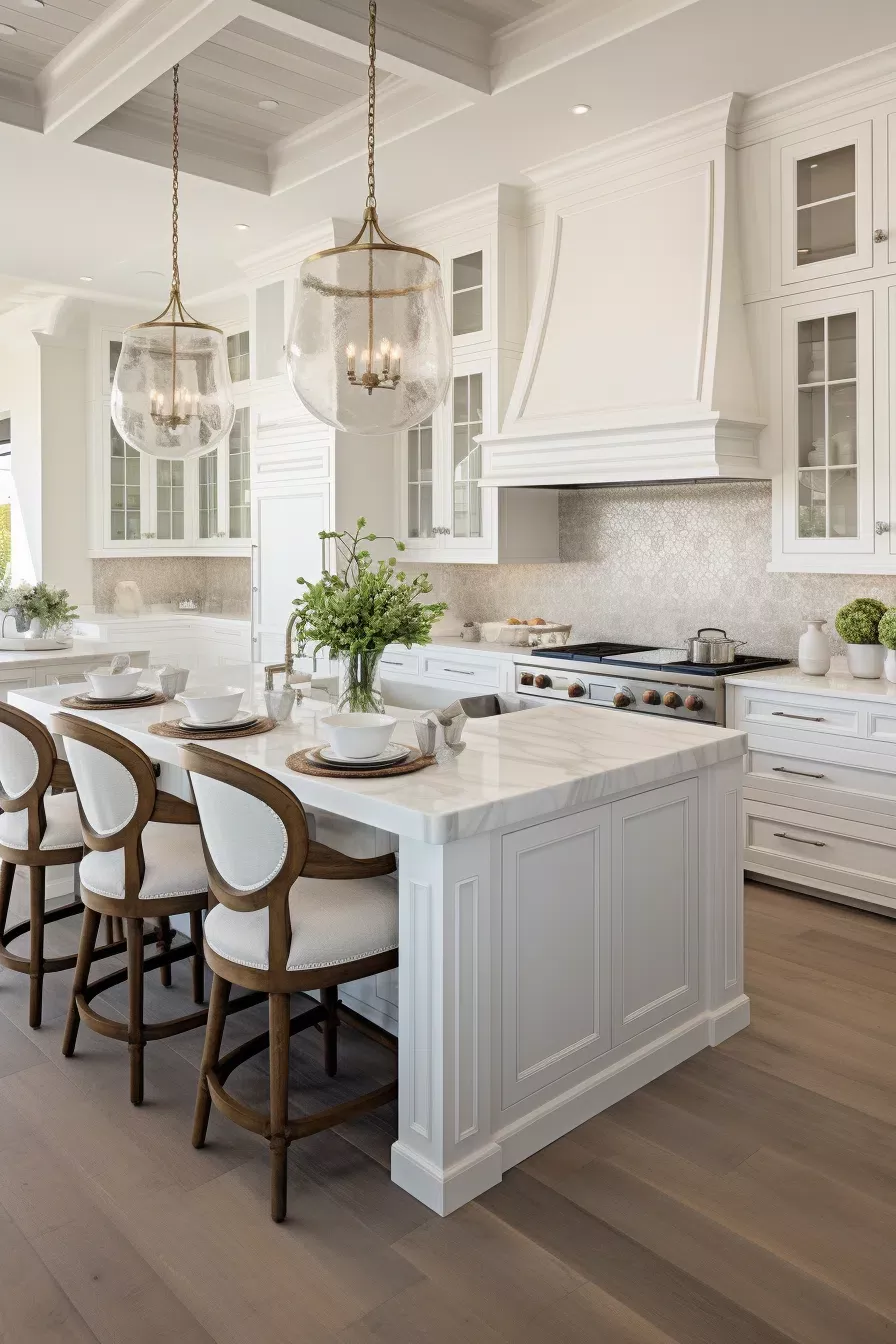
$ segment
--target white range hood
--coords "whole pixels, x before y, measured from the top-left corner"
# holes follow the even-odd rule
[[[741,290],[732,127],[743,100],[731,96],[529,171],[545,221],[539,281],[523,353],[501,433],[483,438],[483,484],[498,486],[552,486],[681,479],[762,477],[757,443],[760,429]]]

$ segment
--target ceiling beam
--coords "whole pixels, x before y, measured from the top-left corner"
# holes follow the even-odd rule
[[[489,67],[490,39],[485,27],[425,4],[425,0],[391,0],[377,20],[377,62],[381,68],[418,84],[434,84],[449,90],[463,89],[475,99],[491,93],[491,75]],[[368,0],[244,0],[242,13],[253,21],[367,65],[368,58]]]
[[[228,24],[244,10],[244,0],[113,0],[112,4],[66,45],[48,64],[37,78],[44,134],[73,142]]]

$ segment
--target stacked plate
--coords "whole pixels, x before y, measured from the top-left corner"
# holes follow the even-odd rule
[[[339,753],[331,746],[324,746],[313,749],[307,755],[312,764],[324,767],[351,770],[375,770],[403,763],[411,753],[412,748],[391,742],[383,751],[372,757],[350,758]]]
[[[178,721],[180,727],[196,733],[211,732],[217,735],[227,731],[245,730],[254,726],[259,722],[259,715],[248,711],[242,710],[228,718],[211,722],[207,721],[202,722],[196,719],[185,716]]]
[[[101,704],[118,703],[132,703],[138,705],[153,698],[157,693],[153,688],[139,683],[136,688],[122,695],[99,694],[89,690],[79,694],[79,698],[85,701]]]

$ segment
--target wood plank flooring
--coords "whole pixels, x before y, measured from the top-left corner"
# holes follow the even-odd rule
[[[291,1147],[289,1221],[278,1228],[269,1221],[267,1152],[261,1142],[212,1114],[209,1147],[197,1154],[188,1142],[202,1032],[147,1047],[147,1104],[136,1110],[127,1101],[127,1050],[82,1028],[77,1057],[66,1062],[59,1051],[70,977],[47,977],[43,1030],[27,1028],[27,978],[0,971],[0,1344],[481,1344],[896,1344],[896,922],[752,884],[747,890],[747,983],[754,1023],[719,1049],[705,1051],[508,1173],[502,1184],[447,1220],[438,1218],[390,1183],[387,1169],[396,1116],[390,1109]],[[372,1043],[346,1032],[338,1080],[323,1076],[316,1032],[293,1041],[291,1107],[308,1110],[388,1075],[391,1061]],[[171,991],[148,979],[148,1011],[162,1016],[189,1010],[189,967],[180,965]],[[260,1103],[267,1087],[264,1058],[242,1071],[243,1095]],[[228,1023],[228,1042],[256,1033],[262,1017],[254,1010]],[[77,930],[56,925],[53,950],[73,947]],[[125,1015],[122,987],[104,999],[104,1010]]]

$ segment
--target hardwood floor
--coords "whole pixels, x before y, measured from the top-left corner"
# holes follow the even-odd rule
[[[389,1110],[291,1146],[289,1221],[277,1227],[268,1218],[268,1155],[260,1141],[212,1114],[208,1148],[197,1153],[189,1143],[201,1031],[150,1045],[146,1055],[146,1105],[129,1106],[126,1048],[85,1031],[70,1062],[59,1051],[70,975],[47,977],[43,1030],[27,1030],[27,982],[0,973],[0,1343],[23,1344],[416,1344],[875,1344],[896,1338],[896,922],[754,885],[747,892],[747,979],[754,1024],[718,1049],[705,1051],[508,1173],[502,1184],[447,1220],[437,1218],[390,1182],[387,1170],[395,1116]],[[322,1074],[320,1037],[314,1032],[293,1042],[291,1107],[310,1110],[389,1076],[390,1058],[363,1038],[346,1034],[338,1080]],[[170,991],[147,978],[148,1012],[189,1011],[191,971],[183,964]],[[264,1059],[243,1071],[246,1100],[264,1101]],[[229,1022],[225,1044],[261,1029],[254,1010]],[[54,926],[52,951],[73,947],[78,931]],[[125,990],[107,995],[102,1011],[126,1015]]]

